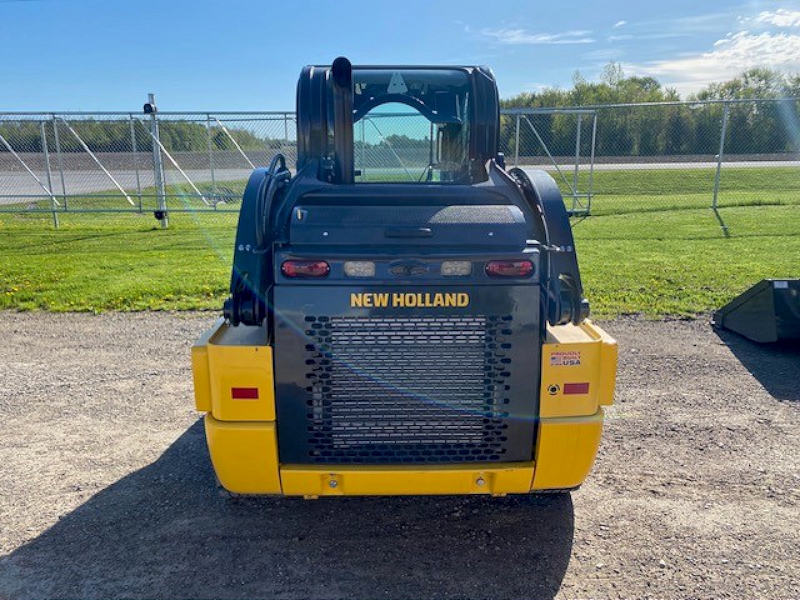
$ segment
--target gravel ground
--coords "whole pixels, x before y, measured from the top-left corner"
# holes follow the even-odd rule
[[[672,597],[800,598],[800,454],[800,347],[761,348],[732,335],[717,336],[704,321],[657,322],[622,319],[603,324],[621,343],[617,404],[610,411],[597,464],[584,487],[570,496],[321,499],[226,499],[217,494],[199,419],[192,406],[188,345],[214,320],[214,315],[108,314],[103,316],[0,313],[0,576],[0,598],[132,598],[347,597],[351,598]]]

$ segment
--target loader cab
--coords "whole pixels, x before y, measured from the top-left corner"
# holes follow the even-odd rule
[[[497,158],[499,105],[494,77],[488,69],[481,67],[353,67],[344,59],[337,59],[331,67],[305,67],[298,85],[298,170],[309,162],[324,156],[318,178],[341,184],[358,183],[426,183],[471,185],[488,180],[486,161]]]

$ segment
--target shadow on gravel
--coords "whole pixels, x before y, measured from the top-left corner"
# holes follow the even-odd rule
[[[225,499],[217,493],[206,452],[201,421],[189,428],[157,461],[106,488],[35,539],[0,560],[0,599],[41,597],[58,598],[168,597],[172,598],[319,597],[377,598],[381,597],[494,598],[519,597],[552,598],[559,589],[570,558],[574,528],[572,499],[567,496],[398,498],[347,498],[306,501],[299,499]]]
[[[800,341],[786,341],[769,344],[759,344],[730,331],[715,329],[715,333],[730,349],[737,358],[773,397],[782,401],[800,401]]]

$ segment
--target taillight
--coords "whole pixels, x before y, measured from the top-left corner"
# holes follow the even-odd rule
[[[343,270],[346,276],[351,277],[374,277],[376,273],[376,266],[374,261],[345,261],[343,265]]]
[[[518,278],[531,276],[534,271],[534,266],[532,262],[527,260],[493,260],[486,263],[485,272],[491,277],[514,277]]]
[[[442,276],[450,277],[467,276],[471,274],[472,270],[472,263],[469,261],[443,261],[441,265],[441,272]]]
[[[284,276],[294,278],[313,278],[326,277],[330,271],[330,265],[325,261],[299,260],[286,260],[281,267],[281,271]]]

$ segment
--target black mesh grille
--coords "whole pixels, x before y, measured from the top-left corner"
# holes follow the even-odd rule
[[[306,411],[308,459],[313,462],[338,463],[503,461],[507,445],[511,336],[511,316],[415,317],[341,317],[307,316],[305,333],[311,340],[305,347],[307,394]]]

